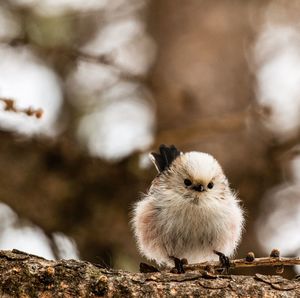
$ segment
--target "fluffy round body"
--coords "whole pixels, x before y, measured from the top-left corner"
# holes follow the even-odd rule
[[[227,180],[218,162],[209,154],[197,152],[190,152],[181,155],[175,159],[168,170],[162,172],[154,179],[148,192],[135,206],[132,222],[139,249],[144,256],[161,264],[172,266],[173,262],[170,257],[185,258],[191,263],[213,260],[218,260],[218,256],[212,250],[217,250],[228,256],[232,255],[240,239],[243,223],[243,213],[236,196],[231,190]],[[199,192],[199,185],[203,186]]]

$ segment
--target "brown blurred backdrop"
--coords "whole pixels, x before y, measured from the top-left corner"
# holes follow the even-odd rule
[[[9,68],[9,51],[19,56],[24,49],[58,77],[62,101],[54,118],[55,134],[45,134],[42,127],[37,133],[21,132],[16,126],[8,127],[4,124],[0,136],[0,199],[18,214],[18,225],[36,225],[46,233],[55,256],[58,249],[52,233],[61,232],[73,239],[77,246],[81,259],[129,270],[137,270],[140,258],[129,225],[131,206],[148,187],[155,174],[154,168],[148,163],[146,154],[162,143],[175,145],[183,151],[197,150],[211,153],[221,162],[233,188],[238,192],[246,212],[247,220],[242,242],[236,256],[243,257],[250,250],[258,256],[266,255],[275,244],[283,255],[294,255],[300,253],[300,241],[290,227],[300,228],[298,186],[296,178],[298,172],[297,159],[299,138],[297,116],[289,116],[289,110],[279,108],[293,103],[292,112],[300,109],[297,103],[300,97],[296,59],[283,65],[285,61],[280,51],[287,51],[287,57],[300,56],[297,1],[291,1],[288,5],[282,1],[201,1],[195,0],[133,1],[90,1],[90,6],[84,7],[82,1],[62,2],[61,6],[50,1],[14,1],[0,4],[1,18],[10,20],[8,27],[0,35],[2,59],[8,59],[5,68],[0,61],[0,97],[14,99],[17,106],[23,95],[9,91],[18,88],[19,81],[7,82],[5,70]],[[48,111],[41,98],[35,104],[35,108],[42,107],[46,116]],[[281,124],[281,112],[294,123]],[[288,239],[280,235],[287,233],[295,242],[287,244]],[[284,37],[296,41],[295,45],[285,42]],[[21,115],[12,112],[12,121]],[[32,93],[24,94],[29,102]],[[272,77],[278,73],[283,74],[282,78]],[[40,83],[32,81],[33,89]],[[11,34],[12,23],[17,28]],[[273,25],[275,33],[267,31]],[[277,209],[286,210],[281,216]],[[296,50],[288,53],[290,45]],[[30,116],[23,121],[32,121]],[[296,100],[288,101],[293,95]]]

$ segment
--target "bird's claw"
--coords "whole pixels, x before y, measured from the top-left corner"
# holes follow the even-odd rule
[[[223,274],[225,272],[227,274],[229,273],[230,265],[230,260],[226,255],[221,252],[214,250],[213,252],[219,256],[219,260],[221,264],[223,270],[222,271]]]
[[[178,274],[180,274],[185,273],[184,266],[185,265],[187,264],[187,260],[185,259],[180,259],[176,257],[172,256],[169,257],[174,261],[175,269],[176,269]]]

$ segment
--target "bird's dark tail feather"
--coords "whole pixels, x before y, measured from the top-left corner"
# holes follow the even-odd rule
[[[163,144],[159,146],[159,153],[152,152],[150,155],[158,171],[161,172],[169,168],[172,163],[181,153],[174,145],[169,146],[169,147]]]

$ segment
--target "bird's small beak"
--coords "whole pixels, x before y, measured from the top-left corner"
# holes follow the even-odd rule
[[[196,191],[201,192],[205,191],[205,187],[201,184],[196,184],[198,185],[195,185],[191,188]]]

